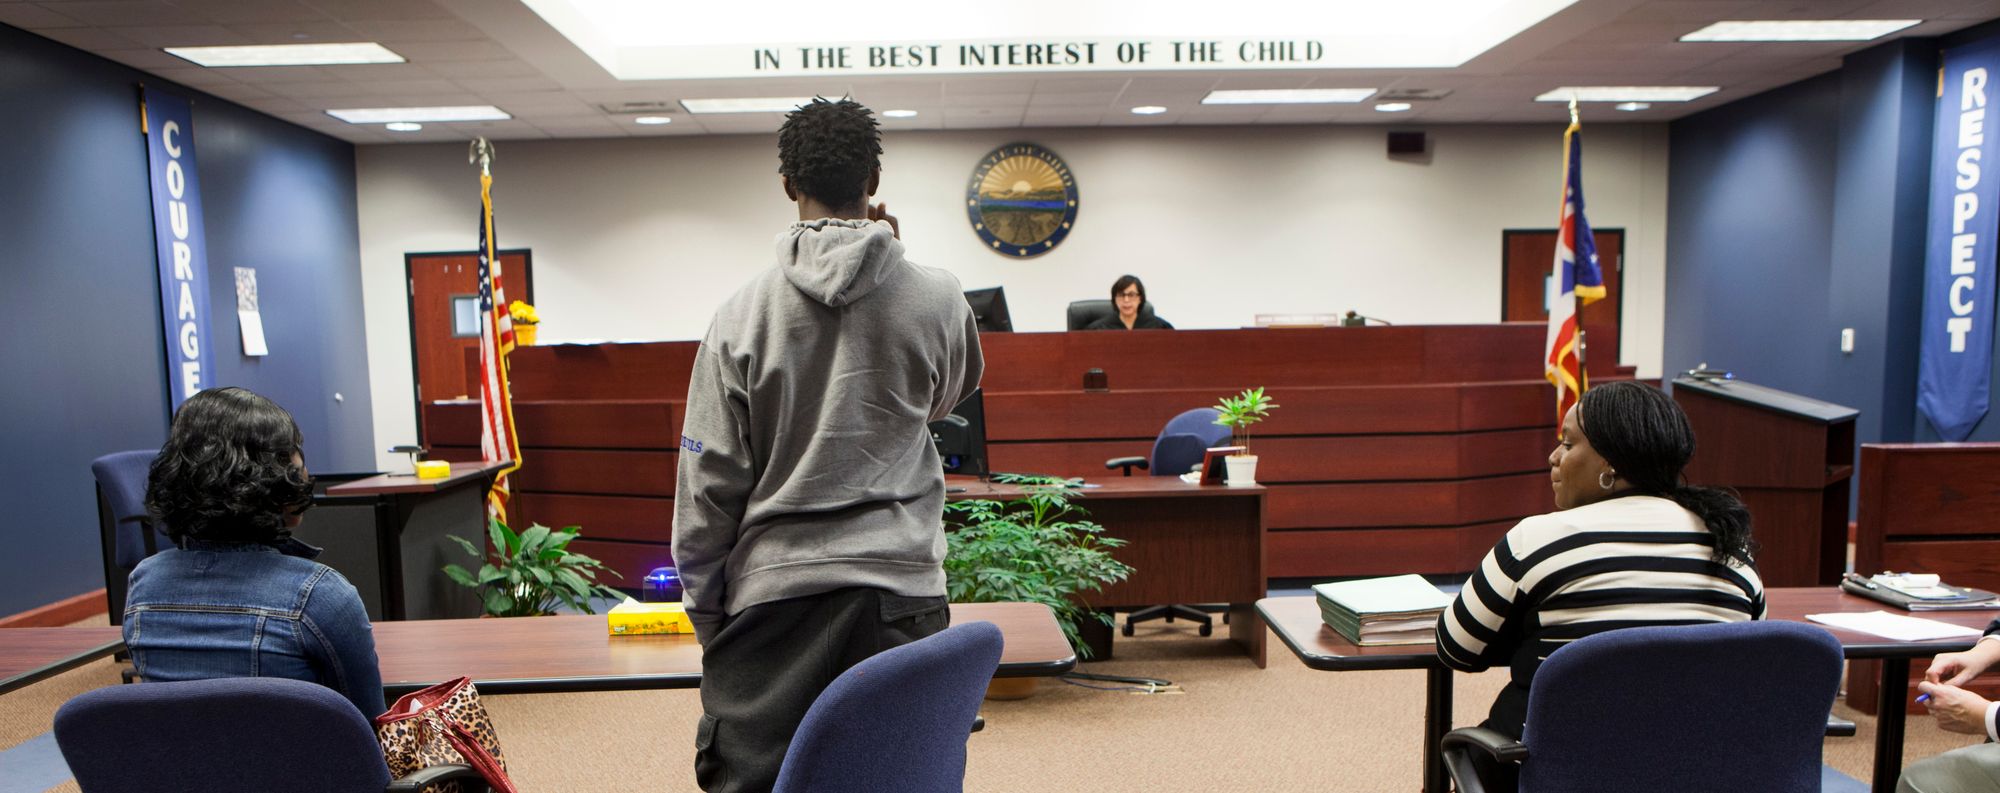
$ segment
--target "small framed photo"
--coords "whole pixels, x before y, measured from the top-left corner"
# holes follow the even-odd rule
[[[1225,466],[1224,459],[1229,456],[1246,451],[1246,447],[1242,446],[1209,447],[1205,453],[1200,481],[1201,485],[1220,485],[1225,483]]]

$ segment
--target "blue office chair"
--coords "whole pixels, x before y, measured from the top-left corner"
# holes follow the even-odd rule
[[[392,781],[373,728],[352,703],[325,686],[282,678],[220,678],[208,680],[117,686],[88,691],[64,704],[54,716],[56,741],[81,790],[91,793],[147,793],[171,791],[266,793],[270,791],[321,791],[325,793],[373,793],[377,791],[416,791],[444,781],[459,781],[468,792],[489,789],[476,770],[464,765],[438,765]]]
[[[1822,788],[1821,750],[1842,670],[1842,646],[1828,631],[1799,623],[1761,621],[1707,625],[1627,628],[1589,636],[1559,648],[1538,669],[1530,693],[1525,734],[1520,742],[1483,728],[1454,729],[1441,742],[1448,768],[1461,793],[1484,793],[1486,787],[1474,765],[1517,763],[1521,793],[1558,793],[1615,790],[1627,793],[1734,790],[1768,793],[1818,793]]]
[[[787,750],[773,793],[942,793],[962,790],[966,759],[966,744],[987,686],[997,667],[1003,648],[1002,632],[989,621],[958,624],[934,635],[872,656],[839,675],[811,706]]]
[[[148,515],[144,503],[150,466],[158,450],[137,450],[108,454],[93,460],[91,467],[97,486],[102,554],[109,615],[112,624],[121,625],[129,575],[140,561],[173,544]]]
[[[1214,423],[1219,412],[1213,408],[1198,408],[1183,412],[1169,421],[1156,439],[1150,459],[1141,457],[1114,458],[1106,461],[1106,469],[1123,469],[1124,476],[1131,476],[1132,469],[1149,470],[1153,476],[1180,476],[1203,462],[1207,448],[1225,445],[1231,436],[1230,428]],[[1122,630],[1125,637],[1134,635],[1133,624],[1162,618],[1170,623],[1178,616],[1200,625],[1199,635],[1212,635],[1212,620],[1202,608],[1178,604],[1142,608],[1130,614]]]

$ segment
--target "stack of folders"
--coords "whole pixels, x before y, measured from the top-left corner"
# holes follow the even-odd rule
[[[2000,596],[1985,590],[1945,585],[1936,574],[1883,573],[1870,577],[1847,573],[1841,585],[1844,591],[1914,612],[1926,611],[2000,609]]]
[[[1358,646],[1433,643],[1436,620],[1452,600],[1419,575],[1408,575],[1320,584],[1313,586],[1325,623]]]

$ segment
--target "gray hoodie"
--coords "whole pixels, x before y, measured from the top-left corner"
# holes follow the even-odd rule
[[[975,322],[957,279],[946,271],[910,264],[887,223],[824,218],[795,224],[777,239],[777,264],[752,280],[720,306],[699,349],[690,381],[678,467],[672,549],[698,639],[706,643],[725,617],[753,605],[855,586],[876,587],[909,597],[945,594],[942,468],[926,424],[943,417],[977,387],[984,367]]]

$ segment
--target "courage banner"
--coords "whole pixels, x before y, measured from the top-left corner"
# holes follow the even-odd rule
[[[142,111],[146,134],[170,404],[174,408],[205,387],[212,370],[209,348],[209,305],[203,219],[192,132],[191,105],[186,99],[149,88],[143,88]]]

